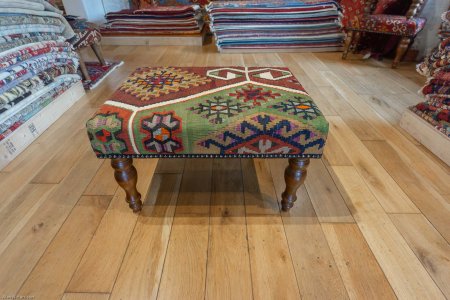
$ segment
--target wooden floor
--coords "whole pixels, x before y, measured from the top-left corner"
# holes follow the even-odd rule
[[[390,69],[389,62],[363,61],[355,58],[341,62],[340,53],[219,54],[211,47],[183,47],[105,46],[104,53],[109,59],[124,60],[125,64],[93,91],[83,98],[12,163],[0,172],[0,297],[19,295],[43,299],[218,299],[441,299],[450,298],[450,169],[399,128],[398,121],[405,108],[420,101],[417,91],[426,80],[415,73],[413,64],[404,64],[397,70]],[[280,213],[279,203],[284,184],[283,176],[286,160],[135,160],[140,175],[138,187],[146,197],[143,212],[138,215],[132,213],[123,200],[124,194],[114,181],[109,161],[96,160],[88,142],[83,124],[135,67],[158,65],[193,66],[215,65],[288,66],[304,85],[330,122],[330,134],[324,158],[312,161],[305,186],[298,191],[299,200],[290,213]]]

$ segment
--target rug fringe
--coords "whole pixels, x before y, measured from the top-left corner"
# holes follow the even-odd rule
[[[123,65],[124,63],[124,61],[120,61],[120,63],[118,63],[104,74],[103,75],[96,83],[91,86],[89,86],[89,90],[93,90],[95,88],[110,74],[117,68]]]

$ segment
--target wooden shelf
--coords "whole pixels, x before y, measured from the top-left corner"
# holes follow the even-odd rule
[[[3,168],[23,151],[49,127],[80,98],[85,95],[85,91],[81,82],[81,81],[72,86],[62,94],[55,99],[30,119],[23,124],[0,142],[0,170]]]
[[[205,41],[205,31],[197,35],[165,35],[143,36],[103,36],[101,43],[104,45],[136,45],[159,46],[202,46]]]
[[[446,135],[439,131],[434,128],[433,126],[410,110],[408,110],[403,113],[400,123],[400,127],[402,128],[427,148],[438,157],[443,160],[446,164],[450,166],[450,139]]]

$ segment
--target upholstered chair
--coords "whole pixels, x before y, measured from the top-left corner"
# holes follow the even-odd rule
[[[347,35],[344,47],[344,52],[341,58],[346,59],[350,48],[355,50],[359,42],[362,33],[366,32],[402,36],[397,48],[395,57],[391,68],[396,68],[416,36],[425,26],[426,19],[417,17],[424,6],[427,0],[412,0],[410,6],[405,15],[397,15],[377,14],[374,10],[377,0],[349,0],[354,2],[358,2],[359,7],[364,7],[363,13],[355,14],[351,7],[350,15],[347,16],[344,24]]]

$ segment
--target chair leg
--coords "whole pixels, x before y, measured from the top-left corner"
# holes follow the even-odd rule
[[[355,53],[357,48],[359,44],[359,42],[361,38],[361,33],[362,32],[358,31],[356,32],[355,32],[352,43],[351,42],[350,48],[352,48],[351,51],[353,53]]]
[[[397,46],[395,59],[394,60],[392,64],[392,68],[397,68],[398,65],[408,49],[411,42],[411,38],[407,37],[403,37],[400,42],[398,46]]]
[[[83,77],[86,81],[91,81],[91,79],[88,72],[87,68],[79,50],[77,50],[77,51],[79,58],[79,64]]]
[[[102,66],[106,65],[106,64],[102,51],[101,46],[100,44],[96,42],[97,43],[92,44],[91,47],[95,54],[99,60]]]
[[[348,30],[347,35],[344,45],[344,51],[342,55],[342,59],[346,59],[349,51],[352,44],[353,39],[354,35],[354,31],[349,31]]]

